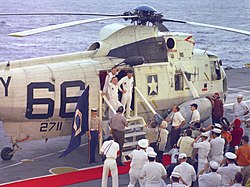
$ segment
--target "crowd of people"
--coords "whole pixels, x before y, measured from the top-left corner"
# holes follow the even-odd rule
[[[249,112],[249,108],[243,100],[243,96],[239,95],[233,107],[234,119],[230,124],[224,117],[224,112],[223,104],[217,92],[210,99],[213,106],[212,115],[212,124],[208,126],[204,126],[200,121],[199,106],[195,103],[190,104],[190,109],[192,114],[189,122],[182,115],[178,105],[173,106],[171,115],[164,120],[159,126],[155,120],[149,120],[144,129],[146,133],[146,139],[142,139],[138,141],[137,148],[131,152],[128,156],[131,160],[128,187],[133,187],[139,181],[140,186],[150,187],[173,186],[192,186],[197,180],[200,187],[235,186],[242,186],[250,184],[250,159],[249,128],[245,118]],[[107,187],[108,172],[111,171],[113,187],[119,187],[117,165],[122,166],[126,165],[122,161],[122,153],[125,136],[125,128],[128,124],[126,118],[131,118],[130,113],[130,108],[132,95],[133,79],[133,71],[128,71],[126,76],[118,82],[116,75],[116,69],[112,69],[111,73],[106,78],[104,89],[104,94],[108,95],[109,100],[111,104],[118,113],[111,115],[110,122],[111,135],[108,140],[102,144],[101,151],[106,157],[103,168],[102,186]],[[166,169],[163,165],[163,153],[171,155],[171,163]],[[121,104],[118,99],[118,90],[123,92]],[[168,176],[172,184],[167,185],[164,181]],[[100,132],[99,126],[95,126],[94,130]],[[166,152],[167,144],[171,147],[170,151]],[[93,120],[93,123],[100,123],[99,120]],[[185,124],[188,124],[188,128],[184,129]],[[94,157],[90,162],[95,162]],[[91,132],[90,137],[95,133]]]

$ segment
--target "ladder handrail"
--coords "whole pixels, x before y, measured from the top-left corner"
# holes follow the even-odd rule
[[[191,92],[193,96],[193,98],[199,98],[200,97],[197,90],[196,89],[192,81],[189,81],[185,73],[183,65],[179,65],[179,67],[181,70],[183,76],[187,84],[190,89]]]
[[[105,96],[107,95],[102,95],[102,91],[99,91],[99,95],[101,99],[102,97],[107,104],[114,114],[116,114],[116,111],[110,103],[107,97]],[[99,104],[102,105],[102,103]]]
[[[110,103],[107,97],[105,96],[107,95],[102,95],[103,92],[101,91],[99,91],[99,109],[98,107],[99,111],[99,116],[102,116],[102,108],[103,104],[102,100],[103,98],[104,102],[108,103],[107,104],[114,114],[116,114],[116,112],[112,105]],[[102,133],[100,133],[101,135],[99,138],[99,152],[101,155],[101,151],[100,150],[102,146],[103,136],[102,138]],[[102,117],[100,117],[101,122],[102,121]]]
[[[139,89],[135,86],[134,89],[139,95],[146,104],[150,110],[154,115],[157,114],[157,113],[147,100],[143,95]]]

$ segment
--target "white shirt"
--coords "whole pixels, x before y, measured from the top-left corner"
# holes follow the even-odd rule
[[[237,166],[233,163],[234,164],[228,164],[228,166],[224,167],[219,167],[217,171],[217,173],[221,175],[222,177],[222,184],[225,186],[230,186],[231,179],[232,181],[235,177],[235,175],[236,173],[241,171],[241,167]]]
[[[126,90],[126,93],[132,94],[134,79],[132,76],[129,80],[128,76],[127,76],[123,77],[123,78],[119,80],[118,85],[119,90],[122,91],[121,86],[120,88],[121,84],[123,86],[123,90]]]
[[[198,148],[198,161],[201,162],[206,162],[204,163],[208,162],[207,159],[210,149],[210,144],[206,139],[205,141],[199,142],[193,144],[193,148]]]
[[[171,163],[177,163],[177,157],[179,153],[179,150],[177,148],[173,148],[166,154],[171,155]]]
[[[221,175],[217,174],[219,173],[213,172],[209,172],[211,173],[204,174],[199,176],[198,183],[199,181],[199,186],[202,187],[216,187],[220,186],[221,182]]]
[[[173,127],[178,126],[180,126],[183,120],[184,121],[185,120],[181,113],[180,112],[180,111],[173,113],[174,117],[173,115],[172,125]]]
[[[117,100],[118,102],[118,85],[114,85],[113,83],[110,83],[108,87],[108,92],[109,100]]]
[[[180,149],[179,150],[180,153],[186,153],[187,157],[191,157],[192,156],[193,148],[191,145],[195,140],[193,140],[195,139],[189,136],[182,136],[184,137],[180,137],[177,143],[177,145]]]
[[[198,110],[196,108],[193,112],[192,110],[192,115],[190,123],[191,122],[200,122],[200,114]]]
[[[196,173],[194,167],[186,162],[182,162],[182,163],[178,165],[174,168],[173,172],[175,172],[179,173],[184,181],[187,185],[187,186],[191,186],[192,182],[196,180]]]
[[[240,183],[236,183],[231,186],[232,187],[243,187]]]
[[[210,142],[210,146],[211,146],[209,154],[210,160],[212,160],[216,161],[220,163],[221,162],[223,158],[224,148],[225,141],[224,139],[220,137],[216,137],[216,138],[211,140]]]
[[[169,184],[168,183],[167,187],[185,187],[187,186],[181,183],[173,182],[175,183]]]
[[[165,129],[159,128],[160,130],[160,139],[158,140],[159,142],[159,150],[161,151],[165,151],[167,140],[169,132]]]
[[[160,163],[156,162],[150,162],[146,164],[145,164],[141,172],[140,177],[143,178],[145,177],[146,181],[146,184],[154,184],[161,183],[162,177],[162,176],[166,175],[166,170],[164,166]]]
[[[143,167],[148,161],[147,153],[143,150],[141,149],[139,150],[134,150],[128,155],[131,159],[132,158],[131,164],[130,165],[132,171],[132,169],[141,170]]]
[[[110,84],[113,77],[117,77],[116,76],[118,73],[115,75],[112,74],[112,72],[109,72],[107,76],[105,78],[105,83],[103,88],[103,92],[107,93],[108,91],[109,84]]]
[[[244,113],[248,111],[249,109],[247,105],[244,101],[239,102],[241,103],[235,102],[233,106],[233,111],[236,117],[237,116],[244,116]]]
[[[116,159],[117,157],[117,153],[119,150],[119,144],[117,143],[113,140],[108,140],[110,141],[105,141],[102,146],[100,150],[102,153],[106,154],[107,159],[108,158],[112,158]],[[110,142],[111,144],[112,142],[112,144],[109,149]]]

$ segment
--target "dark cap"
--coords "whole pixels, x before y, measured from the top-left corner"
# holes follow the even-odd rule
[[[131,69],[129,69],[125,72],[129,73],[133,73],[133,70]]]
[[[198,106],[198,105],[194,103],[189,106],[191,106],[195,107],[197,110]]]

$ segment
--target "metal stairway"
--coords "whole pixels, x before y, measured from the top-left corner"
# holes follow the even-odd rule
[[[146,124],[143,118],[144,117],[136,116],[129,119],[127,119],[128,125],[129,126],[125,128],[125,142],[123,148],[125,150],[130,150],[135,148],[139,139],[145,138],[145,134],[146,134],[143,130]]]
[[[137,116],[137,112],[135,112],[135,116],[132,117],[127,119],[128,125],[129,126],[125,128],[125,141],[123,149],[123,155],[128,155],[132,150],[136,148],[137,143],[139,139],[145,138],[145,134],[146,134],[143,130],[146,124],[145,119],[144,121],[143,117]],[[102,99],[106,103],[113,113],[116,113],[114,109],[110,104],[110,103],[105,95],[103,96],[102,97],[101,92],[100,90],[99,105],[99,114],[102,114],[102,106],[103,104]],[[105,132],[106,136],[107,134],[110,130],[108,124],[109,124],[109,120],[104,120],[103,116],[100,118],[103,119],[102,126],[103,124],[103,131]],[[103,146],[102,145],[102,138],[101,136],[99,147]]]

